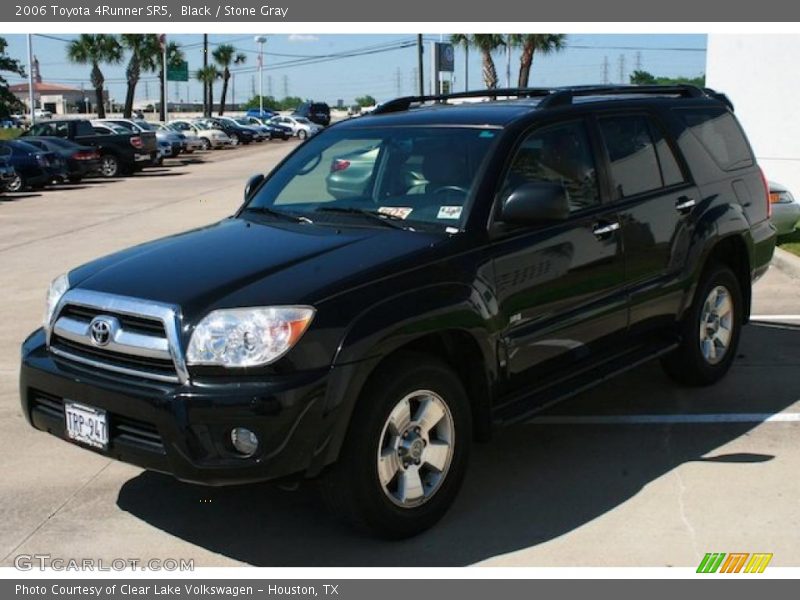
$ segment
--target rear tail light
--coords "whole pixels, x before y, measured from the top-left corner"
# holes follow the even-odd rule
[[[331,173],[346,170],[351,165],[350,161],[342,159],[334,159],[331,165]]]
[[[76,160],[95,160],[99,158],[99,154],[95,151],[78,151],[72,155],[72,158]]]
[[[130,138],[130,142],[133,147],[139,149],[143,148],[144,144],[142,138],[138,136],[135,136]]]
[[[763,169],[760,169],[761,178],[764,187],[766,203],[767,211],[767,216],[768,218],[772,216],[772,202],[773,204],[772,195],[769,189],[769,185],[766,177],[764,173]]]

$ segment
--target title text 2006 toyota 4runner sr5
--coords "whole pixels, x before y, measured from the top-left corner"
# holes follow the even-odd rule
[[[33,426],[109,456],[188,481],[213,485],[314,478],[331,506],[353,522],[388,537],[410,536],[431,526],[453,501],[463,478],[472,441],[487,439],[494,425],[519,422],[547,405],[648,360],[659,358],[668,374],[684,385],[712,385],[732,366],[742,326],[749,318],[752,283],[768,269],[775,241],[765,180],[725,95],[689,86],[502,90],[428,98],[402,98],[382,104],[370,116],[338,123],[298,147],[271,174],[250,179],[240,211],[223,222],[102,257],[55,279],[48,293],[45,323],[24,342],[20,385],[23,410]]]

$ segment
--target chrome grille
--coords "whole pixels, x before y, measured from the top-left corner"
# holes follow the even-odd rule
[[[165,382],[187,382],[188,378],[179,343],[179,311],[172,306],[131,298],[84,290],[70,290],[63,296],[48,330],[48,348],[57,357],[91,367],[135,377],[142,377]],[[103,326],[104,336],[99,338],[93,334],[93,325],[99,321]]]

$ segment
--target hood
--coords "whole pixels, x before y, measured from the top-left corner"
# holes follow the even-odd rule
[[[373,279],[391,265],[393,270],[419,264],[420,257],[447,236],[382,228],[348,228],[289,223],[255,222],[242,219],[229,219],[214,225],[137,246],[97,260],[72,271],[69,276],[74,287],[180,305],[185,317],[191,320],[202,316],[212,309],[225,307],[294,304],[317,304],[334,294]]]

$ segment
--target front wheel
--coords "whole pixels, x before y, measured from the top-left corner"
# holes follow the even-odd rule
[[[302,130],[299,130],[297,135],[300,140],[305,140],[307,137],[307,133],[306,131],[301,129]]]
[[[238,146],[240,142],[239,136],[236,134],[231,134],[230,137],[232,146]]]
[[[431,357],[409,354],[380,369],[366,386],[352,419],[338,462],[321,478],[320,485],[323,497],[330,508],[352,524],[386,538],[397,539],[413,536],[429,528],[442,517],[454,500],[464,476],[472,435],[471,418],[467,395],[459,378],[447,365]]]
[[[212,144],[210,140],[206,138],[202,138],[202,144],[203,150],[208,151],[212,149]]]
[[[713,384],[724,376],[730,368],[737,350],[743,319],[743,302],[741,286],[734,272],[727,265],[715,264],[708,268],[698,284],[695,299],[688,311],[681,326],[681,342],[678,348],[662,359],[662,366],[670,377],[684,385],[701,386]]]
[[[22,191],[26,188],[26,183],[23,177],[19,173],[15,173],[14,177],[7,182],[5,186],[6,191],[13,193]]]

